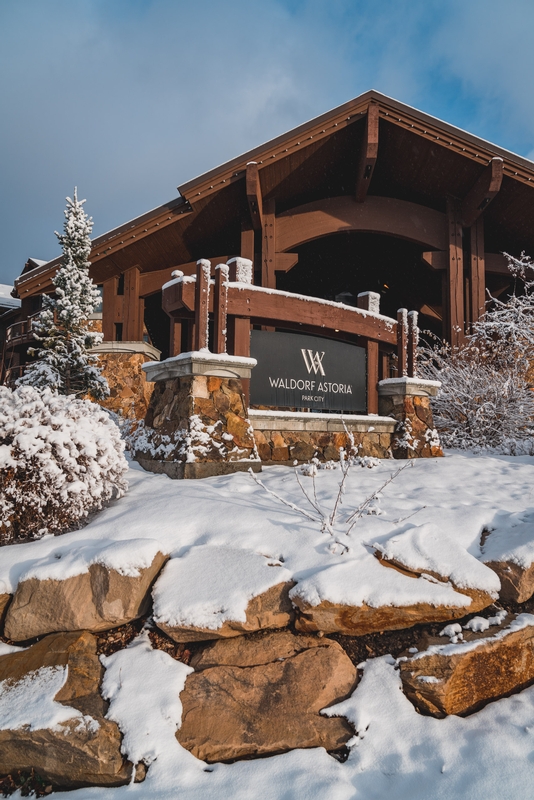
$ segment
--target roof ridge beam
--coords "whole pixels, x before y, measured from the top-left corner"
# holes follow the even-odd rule
[[[378,152],[379,130],[379,107],[377,103],[370,103],[367,110],[364,138],[361,150],[355,190],[355,198],[357,202],[363,203],[367,195],[376,162]]]

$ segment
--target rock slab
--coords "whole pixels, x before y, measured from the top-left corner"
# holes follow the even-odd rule
[[[7,612],[5,624],[5,636],[14,641],[24,641],[53,632],[83,630],[98,632],[117,627],[138,618],[148,610],[150,602],[150,588],[166,560],[166,556],[158,552],[148,568],[139,568],[137,577],[125,574],[98,563],[91,564],[87,572],[61,580],[31,577],[19,583]]]
[[[284,628],[288,626],[294,617],[294,610],[289,597],[289,590],[293,587],[293,582],[285,582],[276,585],[257,595],[250,600],[246,609],[246,621],[227,620],[217,629],[198,627],[175,626],[156,619],[157,626],[176,642],[181,643],[231,638],[254,632],[258,630]]]
[[[90,785],[113,786],[129,783],[133,766],[125,761],[120,751],[121,735],[116,724],[104,718],[106,706],[98,690],[103,669],[96,654],[96,638],[87,632],[54,634],[46,637],[30,648],[0,657],[0,687],[12,687],[43,667],[67,667],[67,679],[54,698],[56,702],[74,709],[91,718],[90,725],[78,715],[49,729],[31,730],[27,726],[12,730],[0,730],[0,774],[8,774],[15,770],[24,770],[32,767],[47,781],[58,787],[73,788]]]
[[[534,680],[534,616],[522,613],[509,625],[492,636],[467,635],[464,643],[431,645],[428,651],[400,662],[400,669],[404,692],[415,706],[424,713],[437,717],[442,717],[453,714],[466,715],[477,710],[489,701],[498,699],[525,687]]]
[[[534,563],[527,567],[521,565],[512,561],[490,561],[485,564],[494,571],[498,576],[501,582],[501,590],[499,594],[500,599],[504,602],[509,602],[522,603],[529,599],[534,593]]]
[[[318,640],[320,647],[309,641],[302,643],[307,637],[294,637],[295,643],[290,641],[291,634],[274,632],[265,637],[262,645],[255,643],[250,655],[246,653],[246,640],[237,648],[230,642],[218,642],[214,647],[219,651],[218,655],[212,651],[207,663],[237,661],[248,666],[221,665],[206,668],[189,676],[180,697],[183,705],[182,724],[176,735],[181,745],[200,759],[210,762],[227,761],[254,756],[272,755],[298,748],[324,747],[328,750],[338,750],[353,736],[353,730],[345,718],[320,716],[320,711],[350,696],[357,683],[356,669],[340,646],[336,642]],[[274,660],[249,667],[250,661],[264,662],[266,657]],[[229,654],[223,653],[229,644]]]

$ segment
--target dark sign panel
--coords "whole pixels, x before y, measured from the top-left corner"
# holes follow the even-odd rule
[[[309,408],[319,411],[324,410],[366,413],[366,349],[357,346],[328,339],[297,334],[257,331],[251,332],[251,356],[257,360],[257,365],[252,371],[250,391],[252,404],[276,407]]]

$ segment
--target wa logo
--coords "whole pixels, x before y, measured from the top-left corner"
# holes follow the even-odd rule
[[[312,351],[311,349],[301,349],[301,352],[309,375],[313,369],[313,373],[317,375],[318,373],[325,377],[325,372],[322,363],[325,353],[325,352]]]

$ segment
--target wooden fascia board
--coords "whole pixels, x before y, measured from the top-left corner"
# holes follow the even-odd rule
[[[481,163],[487,163],[496,155],[504,160],[504,174],[526,183],[534,185],[534,163],[526,159],[454,126],[378,92],[372,90],[310,121],[180,186],[179,192],[190,201],[218,190],[228,183],[244,178],[247,161],[256,161],[261,169],[273,159],[283,157],[296,149],[304,147],[364,117],[371,102],[379,106],[380,116],[387,121],[404,128],[440,145]]]
[[[534,164],[525,159],[488,142],[420,112],[408,114],[400,103],[396,109],[393,105],[394,101],[389,101],[388,105],[380,105],[380,116],[386,121],[410,131],[440,146],[453,151],[482,165],[487,165],[495,156],[503,159],[503,174],[514,179],[530,185],[534,188]]]
[[[499,157],[494,157],[484,169],[464,199],[461,205],[461,216],[462,222],[465,227],[470,227],[482,213],[483,211],[500,190],[502,184],[503,174],[503,160]]]
[[[128,246],[172,224],[185,215],[193,213],[192,207],[187,202],[177,204],[175,208],[167,207],[158,214],[146,215],[111,232],[96,238],[92,243],[92,249],[89,258],[90,264],[95,264],[119,250],[123,250]],[[46,264],[20,276],[14,281],[18,292],[26,294],[33,293],[33,288],[42,285],[51,285],[51,279],[61,264],[62,257],[59,256]]]

